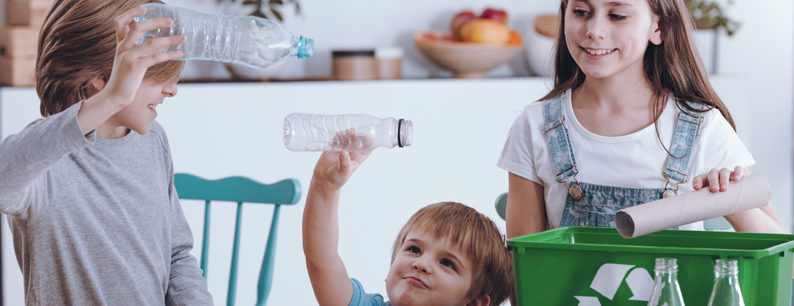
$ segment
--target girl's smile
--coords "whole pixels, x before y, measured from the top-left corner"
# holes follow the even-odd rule
[[[590,58],[595,59],[599,59],[604,57],[604,56],[612,54],[613,52],[619,50],[615,48],[610,49],[598,48],[592,48],[580,47],[580,49],[581,49],[590,55]]]

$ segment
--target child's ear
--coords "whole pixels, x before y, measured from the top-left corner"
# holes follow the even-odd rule
[[[650,34],[649,41],[655,45],[660,45],[663,41],[663,33],[662,31],[659,27],[659,19],[660,19],[655,13],[652,17],[652,24],[650,30]]]
[[[98,91],[100,91],[105,87],[106,83],[104,80],[96,77],[94,77],[91,79],[91,83],[94,88]]]
[[[490,303],[490,297],[487,295],[476,299],[471,300],[466,306],[488,306]]]

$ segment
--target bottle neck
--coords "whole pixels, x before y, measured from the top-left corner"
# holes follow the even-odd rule
[[[660,280],[667,282],[677,281],[677,272],[658,272],[658,270],[655,274],[657,281]]]
[[[738,264],[737,260],[724,260],[718,259],[715,264],[714,272],[716,278],[730,278],[728,277],[738,278]]]

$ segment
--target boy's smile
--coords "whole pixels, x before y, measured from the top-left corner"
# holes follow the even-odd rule
[[[133,130],[142,135],[148,133],[151,127],[151,123],[156,119],[157,115],[156,109],[158,105],[163,103],[165,97],[172,97],[176,95],[177,91],[176,80],[166,82],[161,84],[148,80],[144,79],[139,88],[132,102],[117,113],[97,128],[97,135],[101,137],[110,139],[119,138],[126,136],[129,130]]]
[[[407,234],[405,241],[397,253],[389,271],[386,281],[387,285],[387,292],[392,305],[398,306],[411,305],[466,305],[471,299],[466,296],[471,285],[473,277],[473,264],[468,255],[454,247],[450,246],[447,239],[441,240],[433,239],[431,235],[414,230]]]

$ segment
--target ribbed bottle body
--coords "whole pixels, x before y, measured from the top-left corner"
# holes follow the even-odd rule
[[[324,115],[293,113],[285,118],[283,128],[283,138],[286,147],[293,151],[340,151],[363,152],[370,151],[380,147],[392,148],[396,146],[407,146],[411,144],[412,128],[410,121],[400,120],[389,118],[380,119],[373,116],[360,114],[332,115]]]
[[[183,55],[179,60],[205,60],[241,64],[258,68],[267,68],[279,63],[292,56],[303,58],[312,56],[313,40],[302,37],[295,37],[281,25],[263,18],[248,16],[233,16],[204,13],[180,7],[150,3],[141,6],[147,9],[146,14],[135,19],[136,22],[153,18],[170,18],[175,21],[170,28],[163,28],[145,32],[143,37],[139,40],[138,44],[153,38],[177,35],[186,35],[187,39],[185,43],[165,48],[159,52],[182,51]]]

